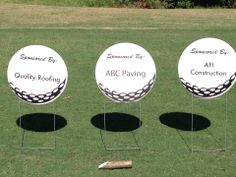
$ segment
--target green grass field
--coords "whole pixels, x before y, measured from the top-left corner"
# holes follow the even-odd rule
[[[185,47],[195,40],[204,37],[215,37],[226,41],[234,48],[236,48],[236,11],[227,9],[165,10],[118,9],[108,8],[92,8],[16,5],[0,3],[0,83],[1,95],[0,116],[1,120],[0,129],[0,177],[132,177],[234,177],[236,172],[236,112],[235,107],[236,90],[234,86],[228,93],[228,111],[227,152],[197,152],[191,153],[191,132],[179,130],[165,125],[159,120],[168,113],[191,113],[191,96],[179,82],[177,68],[179,58]],[[109,151],[105,150],[100,134],[100,129],[96,128],[91,122],[96,115],[103,113],[104,97],[96,85],[94,74],[96,61],[102,52],[108,47],[119,42],[130,42],[138,44],[145,48],[154,58],[157,69],[157,81],[155,86],[147,96],[141,100],[142,110],[142,126],[134,132],[141,150]],[[19,102],[8,86],[7,79],[7,69],[8,63],[13,54],[21,48],[31,44],[38,44],[45,45],[54,49],[62,56],[67,66],[69,74],[69,81],[65,91],[55,103],[40,107],[34,107],[21,103],[21,109],[19,113]],[[16,122],[20,115],[38,112],[44,112],[53,113],[53,110],[67,121],[66,127],[56,131],[56,151],[48,150],[33,150],[21,149],[22,130],[17,126]],[[221,100],[195,101],[195,113],[204,117],[210,121],[210,126],[205,129],[193,133],[194,149],[213,150],[224,147],[224,95]],[[24,146],[45,147],[54,145],[54,132],[40,133],[29,131],[24,131]],[[131,132],[107,132],[105,144],[113,146],[131,146],[134,140]],[[133,169],[111,170],[98,170],[97,165],[108,160],[133,160]],[[107,109],[108,113],[114,108],[121,112],[125,110],[130,114],[135,115],[137,106],[131,104],[124,107],[118,104]]]

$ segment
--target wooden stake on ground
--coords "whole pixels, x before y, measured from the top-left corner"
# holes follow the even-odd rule
[[[126,161],[108,161],[103,163],[98,166],[99,169],[115,169],[128,168],[132,168],[132,161],[130,160]]]

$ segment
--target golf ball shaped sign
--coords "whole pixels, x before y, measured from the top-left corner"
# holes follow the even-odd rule
[[[156,69],[155,64],[150,54],[143,48],[135,44],[131,43],[119,43],[110,47],[103,52],[99,58],[96,65],[95,74],[97,84],[102,93],[107,97],[113,101],[118,102],[133,102],[138,101],[144,97],[151,89],[155,83],[156,75]]]
[[[229,90],[233,85],[235,81],[236,75],[236,55],[234,49],[230,45],[223,41],[219,39],[213,38],[204,38],[196,41],[190,44],[183,52],[180,58],[178,66],[178,71],[179,77],[182,83],[187,90],[196,96],[203,98],[214,98],[219,96],[223,94]]]
[[[40,45],[31,45],[26,47],[25,47],[16,52],[9,62],[7,74],[9,84],[12,90],[18,97],[27,102],[34,104],[45,104],[54,101],[62,93],[66,86],[68,77],[67,70],[66,66],[63,60],[59,54],[50,48]]]

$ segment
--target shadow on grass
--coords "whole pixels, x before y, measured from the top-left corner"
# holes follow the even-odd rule
[[[191,128],[192,122],[192,115],[191,113],[175,112],[170,112],[172,113],[168,113],[162,114],[159,118],[160,122],[165,125],[169,127],[185,131],[191,131],[192,127]],[[202,116],[195,114],[193,116],[193,131],[198,131],[206,129],[211,125],[211,122],[206,118]]]
[[[127,114],[123,113],[116,112],[112,113],[105,113],[106,119],[105,118],[106,128],[104,126],[104,113],[98,114],[91,118],[91,124],[97,128],[108,131],[117,132],[127,132],[135,130],[141,127],[142,125],[142,121],[138,118],[132,115]]]
[[[39,132],[50,132],[54,131],[54,114],[48,113],[31,113],[33,114],[28,114],[24,115],[20,118],[17,119],[16,124],[20,127],[25,130]],[[55,130],[58,130],[63,128],[67,125],[67,121],[65,118],[55,114]],[[20,122],[21,120],[21,124],[20,126]]]

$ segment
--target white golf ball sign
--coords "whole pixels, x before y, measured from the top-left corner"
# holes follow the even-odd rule
[[[180,58],[178,66],[178,71],[179,77],[182,83],[186,89],[194,95],[203,98],[214,98],[219,96],[223,94],[229,90],[233,85],[235,81],[236,75],[236,55],[234,49],[230,45],[223,41],[219,39],[213,38],[204,38],[196,41],[190,44],[183,52]]]
[[[63,60],[59,54],[52,49],[45,46],[39,45],[31,45],[23,48],[16,52],[9,62],[7,74],[9,84],[13,92],[20,98],[25,101],[29,103],[36,104],[46,104],[51,102],[55,100],[64,90],[66,86],[68,77],[67,68]]]
[[[146,95],[150,91],[153,86],[155,82],[156,76],[156,69],[155,64],[150,54],[143,48],[135,44],[131,43],[118,43],[108,48],[102,53],[97,62],[95,72],[96,81],[99,88],[103,94],[111,100],[117,102],[133,102],[138,101]]]

